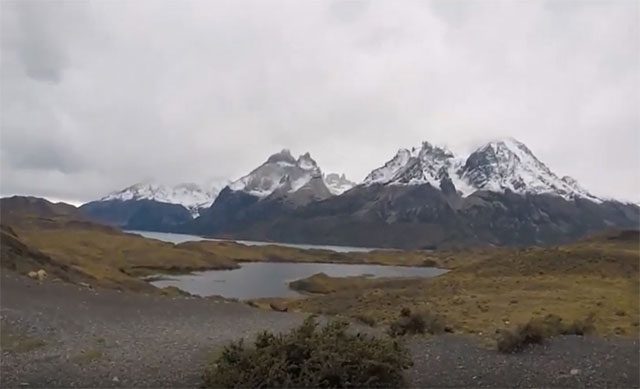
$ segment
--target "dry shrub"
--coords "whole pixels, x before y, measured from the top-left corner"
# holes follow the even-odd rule
[[[412,313],[410,309],[407,308],[403,308],[400,313],[400,317],[389,325],[388,334],[395,337],[398,336],[403,336],[409,334],[425,334],[423,333],[438,334],[444,332],[445,328],[444,322],[440,316],[429,313],[431,312],[417,313]]]
[[[577,320],[571,323],[565,323],[562,318],[556,315],[550,314],[543,318],[533,318],[526,324],[517,326],[514,330],[505,330],[500,333],[497,343],[497,347],[500,352],[511,353],[521,351],[528,346],[532,344],[541,344],[545,339],[559,335],[584,335],[593,331],[594,327],[593,322],[594,317],[590,314],[585,320]]]
[[[369,315],[365,314],[356,314],[351,317],[362,323],[371,327],[375,327],[376,323],[376,322],[375,318]]]
[[[242,341],[232,343],[226,347],[217,361],[206,369],[203,378],[203,388],[214,388],[248,387],[253,388],[339,388],[372,387],[406,387],[402,371],[413,365],[407,349],[395,340],[388,338],[379,338],[363,334],[355,334],[347,332],[348,323],[334,321],[319,329],[313,317],[306,319],[301,326],[288,333],[275,335],[269,332],[263,332],[257,338],[253,347],[246,347]]]

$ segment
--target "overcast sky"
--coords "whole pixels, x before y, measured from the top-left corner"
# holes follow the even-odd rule
[[[325,172],[343,172],[356,181],[392,157],[399,147],[419,146],[422,140],[445,145],[463,156],[487,140],[509,136],[521,140],[558,175],[571,175],[595,194],[640,201],[640,10],[638,1],[581,2],[577,1],[436,1],[213,1],[125,1],[67,2],[43,1],[1,2],[1,162],[0,194],[26,194],[84,202],[145,179],[169,183],[241,177],[283,147],[297,155],[309,151]]]

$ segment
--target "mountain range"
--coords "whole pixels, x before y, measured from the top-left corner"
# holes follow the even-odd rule
[[[609,227],[636,228],[640,220],[640,208],[636,205],[599,197],[592,194],[570,177],[560,177],[539,160],[527,146],[513,138],[487,142],[466,157],[459,157],[448,149],[424,142],[418,147],[399,150],[384,166],[374,169],[358,185],[337,174],[324,174],[308,152],[295,158],[287,149],[272,155],[261,165],[246,175],[222,188],[204,190],[194,184],[171,187],[138,184],[82,206],[81,210],[92,219],[126,228],[189,233],[220,237],[304,243],[357,245],[374,247],[425,248],[486,244],[506,245],[554,244],[571,240]]]

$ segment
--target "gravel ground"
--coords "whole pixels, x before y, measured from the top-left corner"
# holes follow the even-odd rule
[[[45,345],[29,351],[2,351],[0,382],[2,387],[198,387],[203,367],[213,351],[219,349],[230,340],[252,335],[261,330],[284,331],[300,323],[305,315],[272,312],[251,308],[243,304],[208,299],[152,296],[107,290],[94,291],[83,287],[55,282],[40,283],[4,271],[0,286],[0,309],[3,331],[44,341]],[[415,365],[408,374],[409,382],[416,387],[605,387],[627,388],[639,386],[639,345],[637,341],[588,337],[561,337],[517,355],[505,355],[478,347],[468,339],[448,334],[431,340],[420,338],[409,339]]]

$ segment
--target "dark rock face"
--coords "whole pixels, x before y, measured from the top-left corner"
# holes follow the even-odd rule
[[[640,208],[635,205],[612,202],[596,203],[586,199],[566,200],[558,196],[544,195],[524,195],[507,192],[503,193],[479,191],[464,199],[454,192],[449,180],[442,180],[441,189],[427,185],[381,185],[359,186],[343,194],[295,208],[283,201],[249,200],[246,193],[230,191],[216,201],[209,211],[196,221],[198,233],[249,239],[287,242],[404,248],[442,248],[463,245],[491,244],[496,245],[544,245],[568,242],[611,227],[637,228],[640,218]]]
[[[181,205],[158,202],[153,200],[130,200],[126,201],[116,200],[111,200],[107,201],[97,201],[88,203],[80,207],[80,211],[93,221],[116,226],[128,229],[151,230],[156,231],[175,231],[178,226],[185,224],[191,221],[192,217],[187,209]]]

